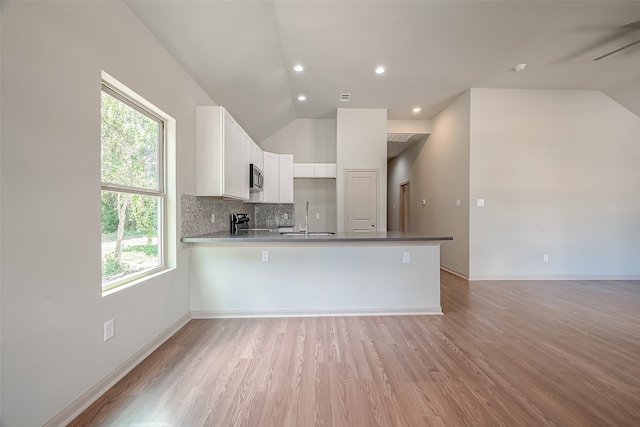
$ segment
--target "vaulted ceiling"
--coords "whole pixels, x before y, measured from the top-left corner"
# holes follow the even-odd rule
[[[336,108],[387,108],[389,119],[430,119],[462,92],[470,88],[583,89],[605,90],[628,81],[640,81],[640,43],[597,62],[593,59],[611,50],[640,39],[640,29],[620,29],[624,24],[640,20],[640,1],[293,1],[127,1],[129,6],[218,105],[224,105],[258,143],[297,118],[335,118]],[[515,72],[512,68],[519,63],[527,63],[525,71]],[[338,100],[341,93],[351,93],[349,103]],[[292,69],[295,64],[304,65],[304,71],[299,73]],[[382,75],[374,71],[380,64],[387,69]],[[417,105],[423,109],[417,114],[411,110]],[[306,96],[305,102],[296,99],[302,94]]]

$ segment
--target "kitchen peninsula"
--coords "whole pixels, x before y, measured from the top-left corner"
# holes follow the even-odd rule
[[[341,233],[326,235],[289,235],[266,231],[244,231],[238,234],[223,232],[185,238],[181,242],[191,244],[192,282],[191,300],[192,314],[195,318],[348,315],[442,314],[440,303],[440,244],[452,237],[438,237],[421,234],[396,232],[360,233]]]

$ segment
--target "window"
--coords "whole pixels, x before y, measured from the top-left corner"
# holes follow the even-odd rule
[[[166,265],[166,209],[167,205],[165,151],[165,135],[166,123],[161,117],[139,102],[103,81],[101,97],[101,169],[102,283],[103,291],[107,291],[164,269]]]

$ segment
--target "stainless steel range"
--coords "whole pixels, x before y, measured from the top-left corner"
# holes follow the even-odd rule
[[[235,213],[230,215],[230,230],[233,235],[239,232],[249,230],[249,224],[250,218],[249,214],[243,213]]]

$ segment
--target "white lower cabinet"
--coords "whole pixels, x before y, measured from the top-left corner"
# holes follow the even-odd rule
[[[264,182],[262,203],[293,203],[293,155],[282,155],[268,152],[264,152]]]

